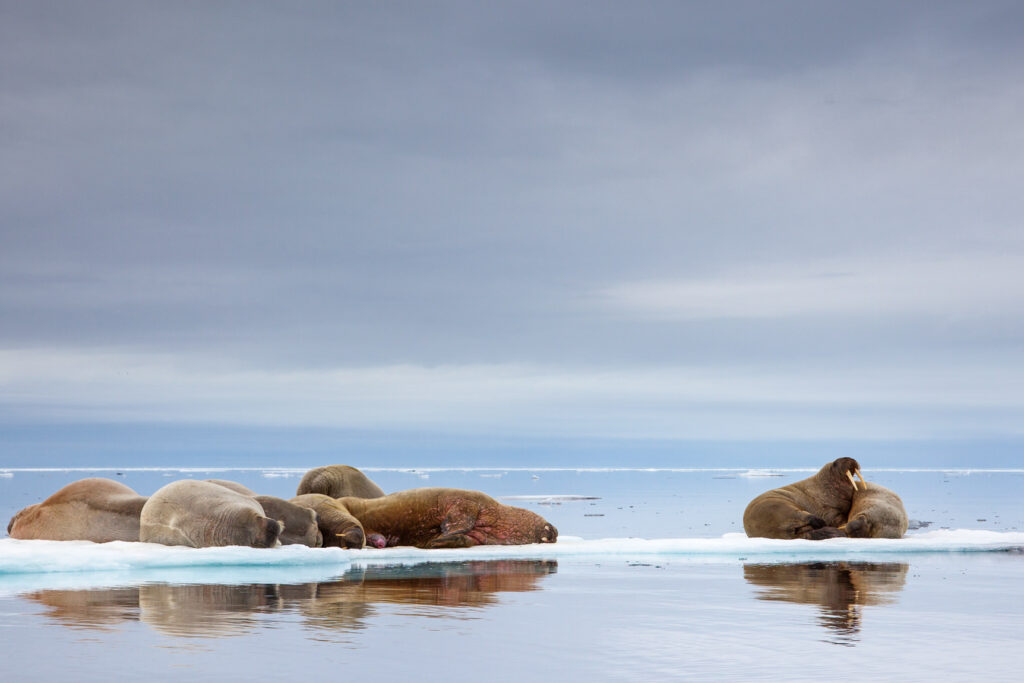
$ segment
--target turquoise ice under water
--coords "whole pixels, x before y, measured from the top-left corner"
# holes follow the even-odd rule
[[[917,529],[900,541],[837,539],[819,543],[746,539],[737,523],[747,500],[762,491],[807,476],[809,470],[778,471],[702,470],[371,470],[371,474],[387,490],[433,485],[475,488],[542,514],[560,528],[559,544],[432,551],[400,548],[352,552],[335,549],[183,549],[134,544],[53,543],[0,540],[0,620],[5,646],[0,678],[14,680],[139,678],[195,680],[342,675],[387,679],[408,676],[454,680],[592,679],[601,680],[739,679],[842,680],[890,679],[1017,680],[1023,663],[1018,626],[1024,622],[1024,507],[1017,501],[1024,475],[1021,471],[873,471],[865,475],[901,493]],[[270,495],[290,496],[303,470],[11,471],[0,479],[0,516],[5,517],[76,479],[91,475],[117,478],[145,495],[176,478],[228,478]]]

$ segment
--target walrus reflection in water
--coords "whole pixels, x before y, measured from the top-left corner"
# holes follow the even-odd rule
[[[816,540],[847,535],[840,527],[846,523],[857,485],[854,474],[862,478],[859,465],[855,459],[843,457],[825,465],[815,475],[789,485],[768,491],[756,497],[748,504],[743,517],[744,529],[748,537],[759,537],[785,539],[807,539]]]
[[[787,602],[819,606],[821,624],[840,637],[848,640],[859,632],[862,618],[860,607],[893,604],[904,586],[909,565],[904,563],[832,562],[790,564],[744,564],[744,579],[761,589],[756,596],[758,600]]]
[[[282,612],[302,614],[309,626],[330,631],[348,631],[365,627],[365,620],[375,614],[376,604],[451,607],[485,607],[498,602],[498,593],[540,590],[540,579],[557,571],[557,562],[550,560],[499,560],[463,562],[432,562],[415,565],[350,569],[339,580],[298,584],[149,584],[128,588],[71,590],[40,590],[23,596],[46,607],[46,616],[69,628],[107,630],[118,623],[140,621],[163,634],[178,637],[220,637],[252,634],[252,629],[267,621],[266,613]],[[423,609],[407,612],[412,616],[437,616]]]
[[[347,571],[339,581],[280,587],[285,604],[296,605],[309,626],[327,631],[347,631],[364,627],[366,619],[373,616],[378,605],[410,605],[441,608],[466,607],[484,608],[498,602],[498,593],[538,591],[543,577],[557,572],[557,562],[552,560],[501,560],[489,561],[430,563],[406,566],[361,568]],[[438,612],[416,609],[404,613],[411,616],[436,616]]]
[[[47,589],[35,591],[22,596],[47,608],[44,613],[47,618],[73,629],[87,629],[112,632],[118,623],[138,620],[139,598],[139,587],[134,587],[80,590],[66,589]]]

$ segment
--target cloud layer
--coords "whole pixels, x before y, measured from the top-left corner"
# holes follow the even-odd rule
[[[734,437],[1016,435],[1019,431],[1024,200],[1017,185],[1024,172],[1024,47],[1013,29],[1023,18],[1017,3],[731,3],[728,8],[674,3],[507,3],[495,8],[453,1],[420,8],[388,3],[330,5],[111,3],[80,5],[4,2],[0,27],[0,301],[0,405],[11,420],[137,420],[310,424],[387,430],[412,428],[474,433]]]

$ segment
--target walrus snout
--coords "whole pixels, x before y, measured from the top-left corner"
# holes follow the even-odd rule
[[[845,531],[849,537],[858,538],[865,538],[870,536],[870,532],[866,518],[862,515],[849,521],[845,526]]]
[[[557,541],[558,531],[552,524],[545,524],[540,530],[538,535],[540,543],[553,543]]]
[[[280,545],[279,537],[284,530],[284,526],[280,521],[269,518],[263,518],[263,534],[262,538],[253,543],[253,547],[261,547],[272,548]]]
[[[341,539],[343,547],[359,549],[363,548],[365,543],[365,537],[363,529],[357,526],[353,526],[342,533],[335,534]]]

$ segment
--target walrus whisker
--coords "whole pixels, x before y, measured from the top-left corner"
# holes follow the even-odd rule
[[[849,471],[847,471],[846,474],[847,477],[851,483],[855,491],[858,490],[857,482],[854,478],[853,474]]]

